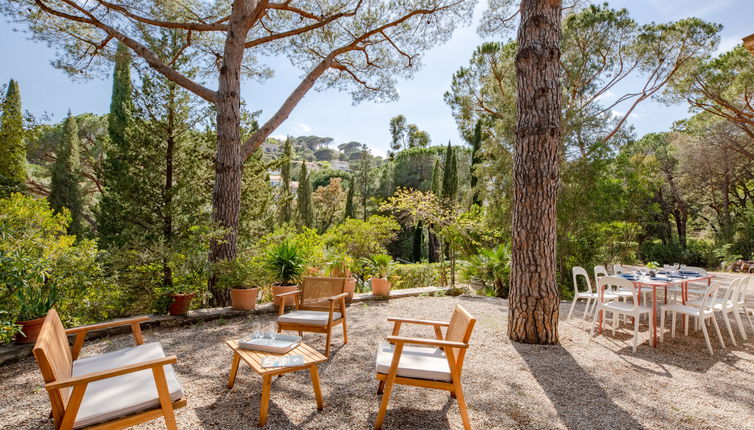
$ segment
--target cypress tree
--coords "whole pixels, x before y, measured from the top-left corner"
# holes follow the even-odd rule
[[[447,148],[445,158],[445,165],[442,186],[442,198],[450,202],[455,202],[457,197],[458,188],[457,165],[455,152],[449,141]]]
[[[434,263],[439,262],[439,251],[440,245],[437,236],[433,231],[434,225],[430,225],[428,232],[428,257],[430,263]],[[439,158],[436,159],[432,175],[432,182],[431,191],[436,197],[440,197],[442,178],[442,172]]]
[[[23,117],[19,87],[17,81],[10,79],[3,106],[0,128],[0,196],[7,195],[11,192],[23,190],[26,177],[26,149],[24,140]]]
[[[292,151],[291,138],[290,136],[285,140],[283,155],[286,161],[281,168],[281,178],[282,186],[281,195],[280,218],[283,223],[287,223],[291,221],[292,216],[290,188],[290,168],[292,156]]]
[[[440,160],[436,159],[432,174],[431,192],[436,196],[439,197],[441,192],[442,174]]]
[[[106,155],[103,168],[103,180],[105,187],[99,206],[97,218],[100,241],[106,246],[118,245],[122,241],[120,238],[124,228],[123,216],[129,199],[125,193],[134,179],[129,174],[129,168],[132,163],[132,153],[129,143],[128,131],[130,126],[133,109],[132,92],[132,85],[130,76],[131,58],[128,48],[119,42],[115,58],[111,104],[108,120],[109,145],[106,150]]]
[[[298,210],[298,219],[300,225],[310,228],[313,226],[313,209],[311,201],[311,196],[312,192],[310,180],[306,166],[306,162],[302,160],[302,164],[299,176],[299,185],[297,194]]]
[[[354,183],[355,179],[351,179],[349,183],[349,187],[346,200],[346,204],[344,212],[344,219],[354,218],[356,217],[354,203],[354,197],[355,185]]]
[[[70,211],[71,221],[68,230],[70,234],[80,236],[82,232],[82,201],[79,183],[80,175],[80,155],[78,129],[77,121],[69,112],[63,126],[63,139],[57,153],[57,157],[52,169],[51,180],[51,190],[48,198],[52,209],[56,212],[60,212],[65,208]]]
[[[472,203],[481,206],[483,203],[479,197],[479,192],[477,188],[478,180],[476,169],[481,162],[481,158],[482,128],[481,120],[477,120],[471,142],[472,146],[472,156],[470,168],[470,183],[472,195]]]

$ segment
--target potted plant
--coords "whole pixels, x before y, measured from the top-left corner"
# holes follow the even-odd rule
[[[372,294],[379,296],[389,296],[390,292],[391,284],[388,278],[392,271],[393,262],[391,256],[384,254],[374,254],[369,257],[368,264],[371,270],[372,275],[371,280]]]
[[[16,324],[20,325],[20,332],[15,335],[15,342],[21,344],[32,343],[36,342],[43,323],[48,312],[55,304],[58,298],[58,294],[54,285],[45,286],[44,284],[39,287],[31,287],[18,289],[15,294],[19,304],[19,310]]]
[[[331,277],[341,277],[346,278],[345,283],[344,292],[349,294],[348,299],[352,299],[355,291],[356,283],[356,279],[352,276],[351,267],[353,264],[353,259],[345,253],[341,253],[333,256],[328,263],[328,272]]]
[[[248,265],[243,263],[238,259],[228,261],[224,261],[216,264],[215,271],[218,285],[230,290],[231,302],[232,309],[243,310],[253,310],[256,306],[259,289],[255,286],[251,284],[252,274]]]
[[[287,292],[294,291],[298,289],[296,282],[305,270],[305,266],[306,260],[300,248],[288,239],[272,247],[267,254],[264,261],[266,267],[271,273],[276,281],[272,286],[272,292],[273,296]],[[275,306],[280,306],[281,300],[279,297],[274,297],[273,302]]]

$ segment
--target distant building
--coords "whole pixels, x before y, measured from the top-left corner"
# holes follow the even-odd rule
[[[264,153],[269,154],[274,154],[278,153],[282,151],[281,146],[278,144],[264,142],[261,146],[262,149]]]
[[[270,181],[270,185],[274,187],[283,185],[282,184],[282,179],[281,175],[277,174],[271,174],[270,176],[269,174]]]
[[[350,169],[349,162],[345,161],[335,160],[334,161],[330,161],[330,168],[334,170],[343,171],[351,171]]]

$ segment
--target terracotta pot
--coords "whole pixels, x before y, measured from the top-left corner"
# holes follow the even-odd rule
[[[258,292],[258,288],[244,289],[234,289],[236,288],[230,290],[232,309],[243,310],[251,310],[255,308],[257,300]]]
[[[181,316],[186,315],[189,309],[190,304],[195,294],[172,294],[172,302],[169,308],[169,314],[175,316]]]
[[[17,321],[17,324],[21,325],[23,334],[16,334],[15,339],[15,343],[20,344],[24,344],[35,343],[38,337],[46,317],[43,317],[24,321]]]
[[[379,296],[389,296],[391,284],[386,278],[372,278],[371,280],[372,294]]]
[[[354,294],[356,285],[356,279],[351,277],[350,277],[345,280],[344,292],[349,294],[348,295],[348,300],[353,299]]]
[[[284,293],[298,290],[298,285],[272,285],[272,292],[273,296]],[[274,306],[280,306],[281,298],[277,297],[273,297],[273,302]],[[286,305],[293,305],[293,297],[288,296],[286,299]]]

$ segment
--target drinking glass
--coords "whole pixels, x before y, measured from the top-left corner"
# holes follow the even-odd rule
[[[271,340],[271,344],[274,344],[277,334],[275,331],[272,331],[270,334]]]

